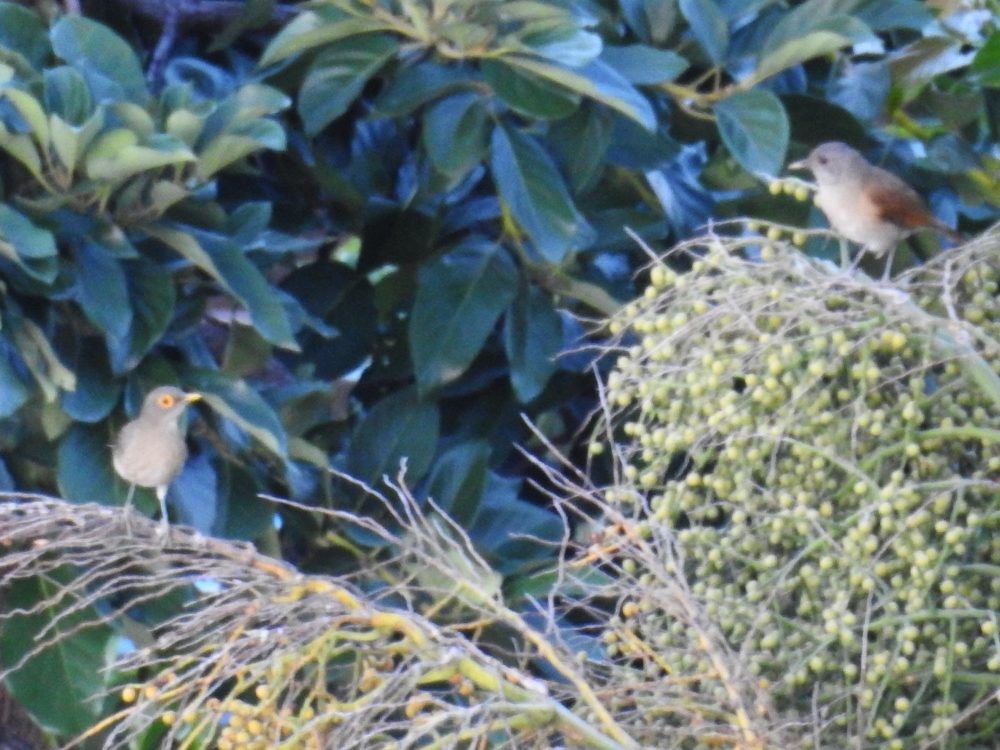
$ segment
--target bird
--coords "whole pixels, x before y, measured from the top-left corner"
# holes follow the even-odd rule
[[[815,147],[805,159],[789,164],[790,169],[811,171],[817,183],[816,202],[834,230],[848,239],[863,246],[855,262],[855,266],[866,251],[880,258],[888,252],[883,281],[889,278],[896,249],[899,243],[916,230],[930,229],[943,234],[958,243],[964,238],[932,214],[924,200],[913,188],[896,175],[871,163],[858,151],[843,142],[825,142]]]
[[[117,436],[112,447],[112,462],[116,473],[130,485],[125,507],[130,507],[136,487],[154,488],[161,508],[161,529],[166,532],[168,521],[165,501],[169,485],[181,471],[187,458],[188,452],[179,420],[186,407],[202,398],[200,393],[187,393],[175,386],[159,386],[146,395],[138,417],[123,426]]]

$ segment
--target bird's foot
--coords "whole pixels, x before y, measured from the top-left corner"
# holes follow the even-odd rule
[[[161,520],[157,528],[156,537],[163,544],[167,544],[170,540],[170,525],[168,520],[164,516]]]

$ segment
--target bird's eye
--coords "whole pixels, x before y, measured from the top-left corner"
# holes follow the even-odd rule
[[[828,158],[824,156],[819,156],[818,155],[817,160],[821,165],[826,165],[828,162]]]
[[[160,396],[157,402],[159,407],[163,409],[168,409],[172,407],[176,402],[175,397],[169,394],[165,394]]]

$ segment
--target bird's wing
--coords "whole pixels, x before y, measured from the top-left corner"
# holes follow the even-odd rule
[[[916,229],[920,227],[933,226],[937,223],[927,205],[918,193],[901,179],[886,170],[878,169],[873,179],[869,180],[864,190],[872,205],[876,207],[879,218],[907,229]]]

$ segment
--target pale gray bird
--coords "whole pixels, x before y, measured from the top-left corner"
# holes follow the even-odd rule
[[[789,169],[805,169],[811,171],[817,183],[816,202],[827,218],[834,230],[848,239],[862,246],[862,252],[869,252],[880,258],[888,252],[884,280],[890,275],[894,253],[899,243],[913,232],[926,228],[945,234],[954,241],[961,241],[961,236],[933,215],[925,202],[915,190],[894,174],[867,161],[861,153],[842,142],[826,142],[814,148],[806,159],[790,164]]]
[[[136,486],[154,488],[160,504],[162,525],[165,529],[168,522],[165,500],[169,485],[181,471],[187,458],[188,451],[179,422],[180,417],[188,405],[203,398],[197,393],[187,393],[173,386],[160,386],[151,391],[145,398],[138,417],[124,425],[117,436],[112,449],[113,466],[118,475],[131,485],[125,507],[130,505]]]

